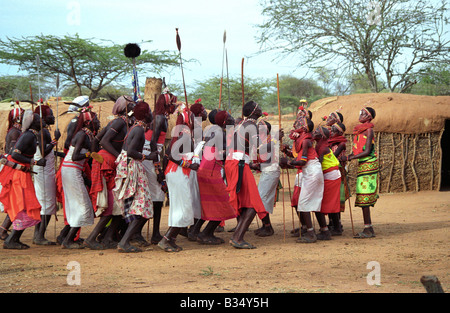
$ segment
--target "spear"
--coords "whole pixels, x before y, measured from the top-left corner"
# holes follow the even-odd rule
[[[244,58],[242,58],[241,67],[241,79],[242,95],[242,109],[245,107],[244,106],[245,102],[244,95]],[[242,113],[241,117],[243,118],[243,110],[242,111]]]
[[[227,77],[227,81],[228,97],[228,109],[231,116],[231,108],[230,91],[229,76],[228,67],[228,63],[227,50],[225,47],[225,57],[226,63]]]
[[[44,130],[43,129],[43,122],[42,107],[43,103],[41,100],[40,78],[40,59],[38,53],[36,57],[36,62],[38,77],[38,85],[39,101],[41,102],[39,106],[40,114],[40,130],[41,152],[41,157],[45,159],[45,148],[43,134]],[[43,189],[44,197],[44,205],[46,208],[46,200],[45,193],[46,195],[45,175],[44,168],[42,168]],[[47,226],[47,214],[44,214],[44,226]]]
[[[181,49],[181,40],[178,32],[178,28],[176,28],[176,39],[177,47],[179,51],[180,57],[180,64],[182,75],[183,83],[185,98],[186,105],[188,113],[188,116],[190,116],[190,111],[188,103],[187,94],[186,90],[184,74],[182,62]],[[188,120],[188,125],[190,122],[188,118]]]
[[[58,97],[59,93],[59,89],[60,81],[59,74],[58,72],[56,79],[56,99],[57,103],[56,108],[56,129],[58,129],[58,118],[59,114],[58,113],[59,99]]]
[[[284,182],[284,178],[283,171],[281,171],[282,181],[282,192],[283,212],[283,224],[284,242],[285,240],[285,234],[286,236],[285,227],[285,207]],[[279,76],[277,72],[277,100],[278,104],[279,122],[279,130],[281,130],[281,112],[280,95],[279,80]],[[280,146],[282,142],[282,138],[279,138]]]
[[[222,92],[223,78],[224,65],[225,55],[225,49],[226,35],[226,31],[225,29],[223,36],[223,49],[222,66],[222,73],[220,83],[220,87],[219,102],[219,106],[218,108],[220,111],[221,105]]]
[[[32,109],[34,113],[34,106],[33,97],[31,84],[29,86],[30,94]]]

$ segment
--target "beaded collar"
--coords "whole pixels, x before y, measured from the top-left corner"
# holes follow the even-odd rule
[[[28,128],[29,131],[33,133],[37,138],[39,133],[39,132],[35,130],[30,128],[29,130]]]
[[[136,120],[134,125],[136,126],[140,126],[144,128],[145,129],[146,129],[147,125],[144,121],[138,120]]]
[[[83,130],[81,131],[85,131],[83,132],[88,136],[90,140],[92,140],[94,136],[92,131],[85,127],[81,129]]]

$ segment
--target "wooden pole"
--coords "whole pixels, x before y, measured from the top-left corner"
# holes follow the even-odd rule
[[[283,212],[283,236],[285,242],[286,236],[285,217],[285,209],[284,180],[284,176],[283,171],[281,171],[282,181],[282,192]],[[281,107],[280,102],[279,83],[279,76],[277,72],[277,100],[278,104],[279,122],[279,130],[281,130]],[[282,142],[282,138],[279,138],[280,146]]]
[[[190,111],[187,96],[185,81],[183,67],[182,63],[181,48],[181,40],[178,32],[178,28],[176,28],[176,39],[177,47],[179,51],[180,55],[180,68],[181,66],[183,84],[185,97],[186,107],[188,112],[188,116],[190,116]],[[190,117],[188,120],[188,127],[190,124]]]
[[[241,79],[242,97],[242,109],[243,109],[245,102],[244,85],[244,58],[242,58],[241,67]],[[240,111],[242,111],[241,116],[243,119],[243,110]]]

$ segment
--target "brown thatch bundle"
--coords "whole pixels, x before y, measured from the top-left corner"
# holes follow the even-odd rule
[[[321,118],[339,109],[343,115],[346,128],[346,135],[349,140],[347,147],[347,153],[351,153],[351,134],[353,129],[358,123],[360,109],[365,105],[375,108],[376,116],[374,120],[375,142],[380,164],[380,171],[379,192],[397,192],[427,190],[440,190],[443,176],[448,174],[446,165],[449,161],[449,155],[443,152],[443,141],[449,139],[445,128],[446,122],[450,120],[450,96],[423,96],[393,93],[383,93],[381,94],[360,94],[322,99],[311,104],[310,109],[313,113],[313,120],[316,126],[325,123]],[[356,160],[350,164],[349,170],[351,186],[353,186],[356,175]]]

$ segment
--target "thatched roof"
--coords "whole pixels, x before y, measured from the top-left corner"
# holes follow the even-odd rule
[[[358,124],[359,111],[366,104],[376,110],[376,116],[373,122],[375,126],[374,130],[377,132],[400,133],[410,134],[436,132],[443,130],[446,119],[450,119],[450,96],[426,96],[395,93],[371,93],[369,94],[359,94],[326,98],[313,102],[309,108],[313,114],[313,121],[315,125],[324,124],[322,117],[327,116],[332,112],[342,107],[341,112],[344,117],[344,123],[347,129],[346,133],[351,133],[354,126]]]

